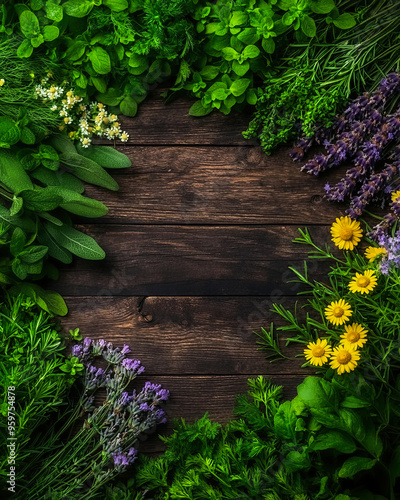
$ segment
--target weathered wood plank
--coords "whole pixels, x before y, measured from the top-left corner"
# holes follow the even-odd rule
[[[250,224],[269,223],[290,224],[331,223],[339,214],[341,207],[323,199],[325,179],[300,173],[299,165],[292,162],[286,148],[270,158],[260,148],[244,146],[240,147],[151,147],[133,146],[122,149],[132,160],[132,168],[122,173],[112,171],[120,185],[120,192],[109,192],[89,185],[85,191],[88,196],[102,200],[110,209],[109,215],[101,220],[105,222],[133,223],[192,224]]]
[[[259,373],[278,374],[303,374],[305,370],[300,368],[305,359],[294,358],[301,351],[301,347],[296,345],[284,348],[287,335],[279,334],[282,351],[291,358],[272,363],[266,361],[264,353],[256,348],[258,337],[253,333],[263,327],[269,329],[271,321],[277,326],[285,324],[280,317],[270,310],[275,301],[293,311],[296,299],[291,297],[125,297],[67,297],[70,314],[60,320],[66,330],[79,327],[82,334],[91,338],[103,338],[121,347],[125,342],[133,348],[131,356],[140,359],[145,367],[147,375],[183,375],[238,374],[255,375]],[[299,303],[304,304],[304,297]]]
[[[156,89],[139,107],[139,111],[136,117],[130,118],[119,116],[121,128],[130,134],[129,144],[145,144],[149,145],[164,144],[194,144],[231,145],[256,144],[256,140],[247,140],[243,138],[242,132],[247,129],[254,108],[249,108],[248,112],[239,113],[233,111],[228,117],[219,112],[214,112],[205,117],[193,117],[188,114],[190,108],[195,100],[188,97],[179,97],[169,104],[165,104],[165,100],[160,96],[164,89]],[[104,139],[95,142],[107,144],[111,142]]]
[[[78,260],[72,265],[62,269],[61,278],[55,286],[64,295],[196,295],[267,295],[278,292],[283,295],[294,295],[298,285],[284,283],[293,276],[287,266],[302,268],[309,249],[302,245],[294,245],[291,240],[298,235],[297,226],[254,226],[250,227],[234,226],[125,226],[96,224],[81,227],[96,239],[108,254],[106,260],[99,262]],[[319,244],[330,241],[329,229],[325,226],[314,226],[312,233]],[[309,265],[315,270],[314,278],[322,279],[327,266],[313,260]]]

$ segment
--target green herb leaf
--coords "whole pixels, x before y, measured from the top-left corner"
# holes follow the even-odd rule
[[[67,225],[60,227],[55,226],[49,223],[45,223],[45,226],[48,231],[57,242],[76,256],[89,260],[101,260],[105,258],[105,253],[95,241],[94,239]]]
[[[128,1],[126,0],[103,0],[103,5],[109,7],[112,11],[117,12],[121,12],[127,9],[128,9]]]
[[[311,38],[315,36],[316,34],[316,26],[315,22],[310,16],[306,15],[304,15],[301,19],[301,29],[302,31],[307,37]]]
[[[356,25],[356,21],[354,17],[354,16],[349,13],[344,13],[340,15],[338,15],[340,16],[333,20],[333,24],[339,28],[344,29],[349,29],[355,26]]]
[[[317,14],[327,14],[332,11],[335,7],[335,3],[334,0],[311,0],[310,5],[311,11]]]
[[[39,21],[35,14],[29,10],[24,10],[19,17],[21,30],[24,35],[28,38],[32,38],[37,36],[40,32]]]
[[[68,0],[63,6],[66,14],[73,17],[82,18],[88,15],[91,11],[95,5],[94,1],[88,0]]]
[[[94,71],[99,74],[108,74],[111,70],[111,61],[107,51],[100,47],[94,47],[89,54],[89,60],[91,61]]]
[[[360,471],[369,470],[377,463],[377,460],[364,457],[351,457],[345,461],[342,466],[337,475],[341,478],[351,478]]]
[[[356,452],[357,447],[354,441],[350,436],[339,431],[331,430],[327,430],[329,431],[318,433],[315,440],[311,444],[310,448],[314,450],[318,450],[335,449],[340,452],[349,454]]]
[[[230,88],[231,91],[234,96],[237,97],[243,94],[244,94],[251,82],[251,80],[246,78],[242,78],[242,79],[235,80],[232,84]]]
[[[56,26],[52,25],[48,25],[43,27],[43,36],[45,41],[52,41],[58,38],[59,34],[59,28]]]

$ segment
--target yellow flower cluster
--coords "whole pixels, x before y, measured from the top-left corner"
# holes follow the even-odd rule
[[[65,81],[63,86],[57,86],[48,82],[52,75],[48,74],[36,88],[36,97],[41,98],[43,103],[50,101],[54,102],[51,109],[59,114],[62,121],[59,127],[60,131],[67,130],[70,138],[76,140],[80,140],[83,147],[87,148],[91,143],[92,136],[105,137],[111,140],[119,139],[123,142],[127,142],[129,138],[128,134],[122,130],[118,121],[118,116],[114,114],[109,115],[102,103],[93,102],[88,106],[82,103],[83,98],[74,93],[72,89],[67,90]]]
[[[367,330],[357,323],[350,325],[346,325],[345,330],[341,336],[341,340],[338,346],[333,348],[328,343],[326,339],[317,339],[317,341],[309,343],[304,351],[305,356],[308,362],[315,366],[321,366],[329,362],[331,368],[336,370],[339,375],[353,371],[356,367],[360,358],[360,353],[357,348],[362,348],[367,341]]]

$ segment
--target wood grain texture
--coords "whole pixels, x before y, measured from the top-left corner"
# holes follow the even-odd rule
[[[284,297],[125,297],[67,297],[70,314],[61,321],[66,330],[79,327],[82,334],[91,338],[103,338],[121,347],[125,343],[131,346],[132,350],[131,356],[140,359],[145,367],[147,375],[173,375],[177,376],[198,375],[223,375],[242,374],[255,376],[260,373],[277,374],[305,374],[301,366],[304,360],[294,357],[303,349],[296,345],[284,348],[286,335],[279,333],[280,342],[283,352],[291,358],[273,363],[267,362],[264,353],[256,348],[258,337],[253,333],[263,327],[269,329],[270,323],[274,322],[275,327],[285,324],[276,313],[271,312],[272,304],[276,302],[293,311],[296,298]],[[306,301],[302,297],[300,305]]]
[[[111,192],[91,186],[87,187],[86,194],[105,203],[110,209],[109,215],[102,219],[103,223],[154,224],[260,224],[264,223],[297,224],[331,223],[340,213],[342,207],[329,202],[323,199],[325,179],[301,173],[299,166],[290,159],[288,147],[268,158],[259,147],[152,147],[132,146],[122,149],[132,160],[132,167],[122,172],[112,171],[120,187],[119,192]]]
[[[247,129],[254,108],[249,108],[247,112],[242,113],[234,112],[226,116],[219,112],[214,112],[205,117],[193,117],[188,114],[191,106],[196,100],[189,97],[180,97],[166,105],[161,95],[163,89],[153,90],[147,100],[140,104],[137,116],[133,119],[119,116],[122,129],[130,134],[129,144],[145,144],[149,145],[164,144],[181,144],[232,145],[256,144],[256,139],[248,140],[243,138],[242,132]],[[109,141],[104,139],[95,142],[109,145]],[[116,142],[119,146],[125,143]]]
[[[298,234],[297,227],[272,225],[256,226],[128,226],[95,224],[80,228],[96,239],[106,252],[106,260],[98,262],[80,260],[61,271],[61,278],[54,287],[64,295],[224,295],[268,295],[276,293],[283,295],[292,295],[297,293],[299,285],[285,282],[293,277],[287,266],[301,269],[309,249],[303,245],[295,245],[291,242]],[[330,240],[329,229],[325,226],[315,226],[311,232],[317,243],[322,244]],[[320,262],[312,261],[310,271],[315,279],[323,279],[327,266]]]

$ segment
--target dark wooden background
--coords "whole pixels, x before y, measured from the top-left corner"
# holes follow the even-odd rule
[[[236,395],[247,390],[247,379],[261,374],[273,377],[275,382],[285,386],[285,396],[293,396],[298,382],[308,371],[300,368],[302,360],[294,357],[296,350],[290,350],[292,360],[270,364],[257,348],[255,330],[282,322],[270,311],[273,301],[294,307],[299,285],[285,282],[292,277],[287,266],[301,268],[308,248],[291,243],[299,227],[307,227],[318,242],[329,242],[329,225],[340,213],[339,208],[322,200],[324,180],[304,175],[288,156],[289,147],[267,157],[254,141],[244,140],[241,133],[248,126],[249,114],[226,116],[216,113],[200,119],[187,116],[191,102],[183,99],[166,106],[156,92],[141,108],[137,118],[123,120],[123,126],[130,134],[129,143],[117,147],[131,158],[133,166],[125,171],[112,171],[120,185],[120,192],[112,193],[99,188],[88,187],[86,193],[104,202],[110,208],[108,217],[82,225],[81,229],[95,237],[107,254],[106,260],[99,262],[78,261],[62,270],[57,288],[66,298],[70,313],[62,322],[67,329],[79,326],[85,336],[108,339],[118,345],[128,343],[147,369],[141,378],[161,383],[172,392],[168,407],[170,423],[159,432],[168,432],[172,426],[172,419],[181,417],[190,422],[208,412],[211,418],[224,423],[231,417]],[[325,266],[314,261],[309,265],[313,278],[323,279]]]

